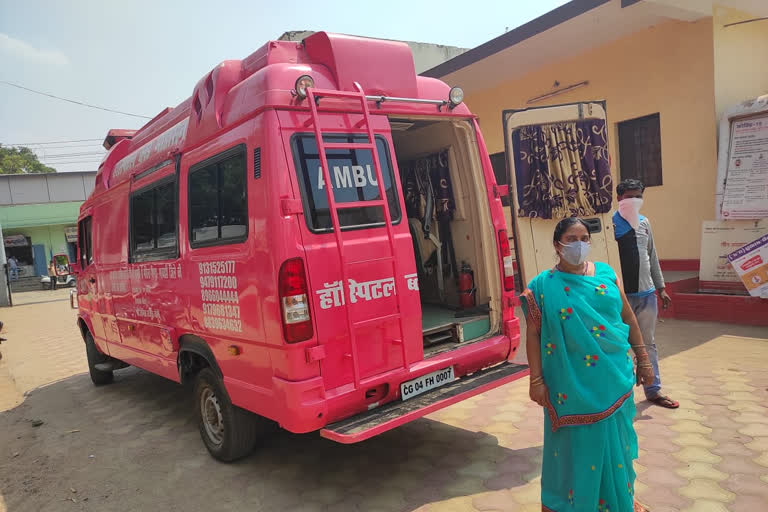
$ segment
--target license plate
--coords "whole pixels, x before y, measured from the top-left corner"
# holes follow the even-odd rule
[[[425,375],[409,381],[400,384],[401,392],[401,396],[403,401],[407,400],[428,391],[449,383],[454,380],[454,371],[453,367],[449,367]]]

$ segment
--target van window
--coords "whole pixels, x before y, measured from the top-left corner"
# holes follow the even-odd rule
[[[131,195],[131,261],[150,261],[175,258],[178,254],[177,247],[177,228],[176,179],[172,178],[150,186]]]
[[[80,264],[83,269],[93,262],[92,249],[92,217],[87,217],[79,222],[78,231],[78,241],[80,260]]]
[[[314,134],[297,134],[292,137],[292,148],[309,228],[315,232],[331,231],[332,224],[316,141]],[[334,149],[326,152],[335,200],[339,203],[376,200],[380,198],[373,162],[373,156],[369,150],[358,149],[354,150]],[[376,137],[376,144],[393,223],[399,222],[401,216],[398,197],[395,189],[391,161],[387,143],[383,138]],[[373,206],[338,210],[340,224],[344,228],[354,228],[367,227],[384,224],[383,207]],[[337,143],[344,142],[365,143],[369,139],[364,135],[332,135],[323,137],[326,143]]]
[[[248,224],[246,155],[243,146],[226,152],[191,170],[189,176],[190,244],[194,247],[240,242],[244,241],[247,237]]]

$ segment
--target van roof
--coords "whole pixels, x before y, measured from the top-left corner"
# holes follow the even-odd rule
[[[220,130],[240,122],[266,108],[280,108],[309,109],[293,93],[296,79],[303,74],[312,76],[318,89],[354,91],[354,82],[360,83],[367,95],[427,99],[447,99],[449,87],[440,80],[416,75],[410,47],[402,42],[317,32],[300,42],[270,41],[243,60],[228,60],[221,63],[200,79],[193,89],[192,95],[174,108],[166,108],[138,130],[110,130],[104,142],[109,151],[99,168],[94,193],[129,178],[135,173],[169,159],[173,153],[196,146]],[[423,115],[470,116],[469,110],[462,104],[450,111],[438,112],[434,105],[412,103],[398,104],[385,102],[377,112],[383,113]]]

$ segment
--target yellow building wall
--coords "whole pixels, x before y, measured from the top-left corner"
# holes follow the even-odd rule
[[[619,160],[616,147],[617,122],[660,112],[663,179],[663,186],[647,188],[642,213],[651,219],[661,259],[699,259],[701,221],[712,218],[716,171],[716,132],[713,75],[713,35],[712,18],[691,23],[671,21],[623,38],[576,57],[550,63],[515,80],[487,90],[465,90],[467,106],[480,118],[483,135],[491,153],[505,150],[500,118],[502,110],[594,100],[606,100],[611,154],[615,179]],[[531,105],[525,104],[528,99],[551,91],[556,79],[562,87],[588,79],[590,85]],[[461,74],[473,72],[470,66],[451,76],[451,83],[460,84]]]
[[[717,119],[719,120],[724,110],[739,103],[768,93],[768,66],[765,61],[768,57],[768,20],[758,21],[725,27],[726,25],[756,18],[753,14],[718,6],[714,9],[713,22],[715,88]]]

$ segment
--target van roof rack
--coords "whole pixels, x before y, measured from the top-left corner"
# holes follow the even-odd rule
[[[366,95],[365,99],[369,101],[375,101],[377,108],[381,108],[381,104],[385,102],[417,103],[422,104],[435,104],[440,112],[442,108],[450,103],[446,100],[427,99],[417,98],[398,97],[378,95]],[[317,105],[319,105],[319,100],[325,96],[321,93],[315,93],[314,97]]]

